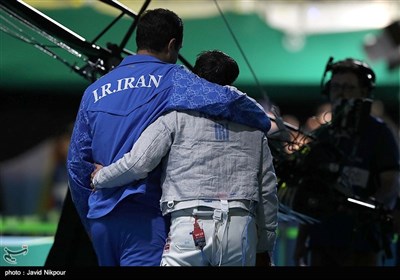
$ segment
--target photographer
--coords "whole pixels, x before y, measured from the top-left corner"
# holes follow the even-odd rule
[[[319,223],[300,225],[294,256],[296,264],[309,261],[311,266],[377,266],[382,252],[391,258],[390,243],[393,231],[386,214],[393,210],[399,188],[400,169],[398,144],[392,132],[382,120],[370,115],[372,92],[375,86],[375,73],[366,63],[350,58],[334,63],[332,58],[328,61],[322,81],[323,93],[328,96],[332,107],[332,121],[318,129],[315,134],[317,143],[312,149],[307,164],[315,167],[312,175],[302,181],[308,184],[304,187],[317,192],[329,188],[326,196],[320,195],[319,208],[315,208],[309,212],[318,214]],[[368,202],[372,208],[349,202],[348,198],[354,198],[356,202]],[[329,81],[325,83],[325,75],[330,72],[331,76]],[[309,196],[313,196],[313,191],[308,191]],[[311,201],[310,197],[302,201]],[[310,259],[306,256],[310,251]]]

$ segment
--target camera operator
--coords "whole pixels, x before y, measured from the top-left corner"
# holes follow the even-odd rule
[[[314,164],[313,177],[317,176],[325,161],[329,161],[330,171],[335,174],[334,188],[342,199],[333,199],[329,203],[329,211],[319,218],[320,223],[300,225],[294,255],[294,259],[297,265],[308,260],[310,266],[376,266],[380,264],[379,257],[383,251],[391,258],[390,243],[393,231],[391,225],[387,221],[386,214],[394,208],[399,187],[400,173],[399,147],[394,135],[388,127],[382,120],[370,115],[370,108],[372,101],[372,91],[375,86],[375,73],[365,62],[350,58],[333,63],[333,58],[329,58],[321,83],[323,94],[327,95],[332,106],[332,121],[318,129],[316,134],[317,142],[330,144],[320,146],[330,151],[314,153],[313,160],[318,164]],[[320,180],[307,180],[308,184],[317,183],[314,189],[327,187],[329,177],[322,175]],[[356,198],[360,201],[369,201],[375,208],[373,209],[348,202],[347,197]],[[330,80],[325,83],[325,78],[327,73],[331,74]],[[311,257],[306,257],[309,252]]]

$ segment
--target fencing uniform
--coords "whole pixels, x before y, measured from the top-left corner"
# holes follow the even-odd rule
[[[92,180],[98,192],[124,185],[129,182],[143,178],[162,161],[162,194],[160,202],[163,215],[171,215],[171,227],[164,250],[161,265],[254,265],[256,252],[273,252],[276,236],[278,203],[276,193],[276,178],[267,139],[263,132],[235,123],[223,120],[213,120],[194,112],[179,112],[173,111],[160,117],[144,131],[132,150],[115,163],[101,169]]]

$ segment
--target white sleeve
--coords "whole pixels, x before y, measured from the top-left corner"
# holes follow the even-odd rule
[[[173,135],[167,124],[168,121],[172,122],[172,118],[167,118],[169,114],[160,117],[143,131],[141,135],[135,143],[130,152],[126,153],[123,157],[116,162],[102,168],[96,173],[92,181],[95,188],[109,188],[122,186],[139,179],[145,178],[149,172],[153,170],[161,161],[163,157],[167,154],[172,143]]]
[[[258,236],[257,253],[269,251],[271,256],[274,249],[276,240],[276,232],[278,224],[278,206],[279,208],[277,193],[277,180],[273,163],[273,159],[268,145],[268,141],[266,137],[263,138],[263,148],[262,171],[260,175],[260,184],[259,188],[260,192],[259,197],[259,202],[257,208],[257,222]]]

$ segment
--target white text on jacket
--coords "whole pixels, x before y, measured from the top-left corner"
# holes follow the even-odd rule
[[[112,84],[113,83],[107,83],[98,88],[93,91],[94,101],[95,103],[102,98],[115,93],[129,89],[140,88],[149,88],[154,87],[158,88],[162,77],[162,75],[158,75],[158,77],[149,74],[147,77],[143,75],[136,79],[135,77],[131,77],[120,79],[116,81]]]

